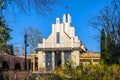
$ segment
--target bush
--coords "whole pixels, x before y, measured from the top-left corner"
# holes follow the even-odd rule
[[[100,64],[96,65],[97,64],[91,65],[93,64],[88,64],[83,66],[81,65],[77,67],[71,67],[67,65],[66,66],[62,66],[58,68],[54,71],[52,75],[46,78],[41,79],[43,80],[120,80],[120,67],[119,65],[115,65],[115,64],[109,66],[104,64]]]
[[[78,79],[83,80],[120,80],[120,66],[118,65],[113,65],[109,66],[101,64],[96,65],[88,64],[89,65],[80,66],[76,68],[72,68],[72,67],[70,68],[66,66],[64,67],[59,67],[59,68],[55,70],[54,74],[56,75],[58,75],[51,78],[54,80],[58,79],[63,80],[80,80]]]

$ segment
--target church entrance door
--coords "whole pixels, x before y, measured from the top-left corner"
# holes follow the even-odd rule
[[[46,71],[48,71],[52,70],[52,51],[46,51],[45,54],[45,63]]]
[[[55,51],[55,68],[59,67],[61,64],[61,51]]]

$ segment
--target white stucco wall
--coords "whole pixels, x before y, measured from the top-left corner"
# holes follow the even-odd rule
[[[64,48],[69,47],[73,48],[76,47],[81,47],[85,50],[84,48],[86,48],[80,45],[81,43],[79,39],[78,40],[78,36],[75,36],[75,27],[74,27],[70,25],[71,23],[71,18],[70,14],[64,14],[63,17],[63,21],[61,24],[60,19],[61,18],[56,18],[56,24],[52,24],[52,32],[49,36],[49,37],[43,40],[43,43],[39,44],[38,43],[38,48],[58,48],[59,47],[63,48],[66,47]],[[59,32],[60,34],[60,42],[58,45],[56,42],[56,33]],[[67,17],[69,19],[66,19],[66,15]]]
[[[38,51],[38,71],[40,68],[44,69],[45,67],[45,59],[44,56],[45,58],[45,53],[42,51]]]

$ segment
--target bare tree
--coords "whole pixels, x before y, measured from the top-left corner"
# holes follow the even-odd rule
[[[114,33],[113,38],[117,40],[117,30],[119,30],[119,27],[118,27],[120,23],[120,7],[119,9],[120,5],[120,0],[112,0],[112,2],[107,4],[101,11],[100,9],[100,11],[97,15],[92,17],[90,21],[90,25],[96,29],[97,29],[100,33],[103,28],[104,28],[106,34],[111,33],[109,32],[113,32]]]
[[[105,51],[105,53],[107,53],[110,55],[106,57],[110,58],[109,59],[110,64],[113,63],[120,64],[120,53],[119,55],[120,51],[119,49],[120,47],[120,0],[113,0],[105,6],[96,16],[92,17],[92,19],[90,23],[91,25],[92,26],[97,29],[97,30],[101,32],[102,29],[104,29],[105,33],[105,40],[104,40],[107,45],[107,47]]]
[[[23,33],[27,33],[27,40],[29,47],[30,54],[31,53],[33,53],[37,47],[38,43],[42,43],[42,34],[39,30],[38,28],[35,28],[31,26],[24,28]]]
[[[12,12],[17,13],[15,12],[21,11],[25,13],[30,13],[30,11],[34,11],[34,10],[38,13],[44,15],[48,14],[49,13],[53,12],[53,9],[55,9],[55,6],[60,4],[61,0],[0,0],[0,5],[1,9],[5,10],[8,9],[9,6],[10,11],[12,8]]]

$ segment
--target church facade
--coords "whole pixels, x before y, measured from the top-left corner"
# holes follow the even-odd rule
[[[61,24],[60,19],[61,18],[56,18],[56,23],[54,24],[52,24],[52,31],[48,38],[44,39],[43,38],[43,43],[38,44],[38,48],[36,49],[37,53],[38,61],[37,66],[38,64],[38,68],[44,68],[46,70],[54,70],[58,67],[62,65],[62,66],[66,65],[69,60],[72,60],[73,62],[73,66],[77,66],[81,63],[79,61],[80,53],[86,52],[86,48],[85,47],[75,34],[75,27],[73,26],[71,26],[71,18],[70,14],[64,14],[63,17],[63,21]]]

